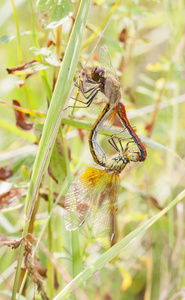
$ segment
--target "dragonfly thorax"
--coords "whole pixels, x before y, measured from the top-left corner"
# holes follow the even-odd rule
[[[119,173],[117,174],[121,173],[128,163],[129,161],[127,157],[128,156],[119,155],[121,156],[118,156],[114,157],[106,162],[105,166],[107,171],[110,172]]]
[[[104,93],[105,95],[108,99],[110,104],[112,104],[112,105],[121,100],[121,95],[120,86],[119,82],[108,76],[105,81],[104,89]]]

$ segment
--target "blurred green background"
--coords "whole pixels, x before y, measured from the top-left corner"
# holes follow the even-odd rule
[[[184,188],[185,171],[184,167],[185,133],[184,55],[185,47],[185,3],[181,0],[146,1],[133,0],[121,1],[115,11],[111,13],[116,1],[92,1],[83,40],[82,47],[76,74],[76,78],[87,59],[106,23],[107,16],[111,16],[110,22],[98,45],[107,44],[113,65],[119,77],[122,89],[122,101],[126,107],[129,120],[147,147],[148,156],[145,162],[130,165],[120,175],[118,224],[117,242],[149,218],[156,214],[176,197]],[[21,88],[19,83],[25,80],[25,74],[20,76],[9,73],[5,70],[36,59],[35,52],[31,48],[36,46],[33,39],[34,23],[37,42],[40,48],[46,47],[50,39],[54,43],[48,48],[52,53],[42,56],[44,61],[50,63],[44,71],[51,91],[59,69],[54,62],[62,60],[79,5],[79,1],[72,1],[71,6],[64,7],[67,16],[72,11],[73,19],[69,15],[59,27],[47,28],[48,15],[41,16],[36,7],[36,1],[14,0],[16,9],[20,35],[20,45],[18,42],[15,15],[11,1],[1,0],[0,21],[1,68],[0,77],[0,152],[0,167],[8,166],[13,175],[6,180],[0,181],[0,228],[2,244],[0,251],[0,291],[2,299],[10,299],[14,279],[16,262],[18,251],[7,248],[6,243],[15,238],[20,238],[24,220],[24,202],[37,149],[38,142],[45,118],[31,116],[28,120],[35,125],[31,131],[24,131],[16,126],[14,110],[8,106],[14,99],[18,100],[22,107],[38,112],[47,113],[49,102],[48,92],[41,73],[39,71],[27,79]],[[141,237],[136,238],[134,242],[86,281],[82,289],[87,299],[150,300],[183,299],[185,279],[184,234],[184,205],[181,201],[169,213],[165,215]],[[63,137],[65,146],[70,159],[70,168],[73,176],[82,167],[94,165],[88,146],[88,134],[86,124],[93,124],[96,117],[85,110],[74,111],[74,120],[88,122],[80,129],[67,125],[62,126]],[[65,230],[63,222],[64,208],[58,206],[41,241],[64,269],[72,275],[71,268],[72,257],[70,251],[70,233]],[[59,171],[62,179],[58,184],[45,173],[42,183],[33,222],[34,226],[31,231],[35,238],[39,236],[52,207],[43,198],[43,193],[48,200],[48,195],[55,197],[63,189],[65,194],[68,183],[65,162],[60,158],[61,167]],[[79,247],[81,270],[94,263],[106,250],[99,246],[93,236],[90,223],[87,223],[79,229]],[[67,279],[56,268],[56,264],[40,246],[36,255],[47,271],[46,290],[52,300],[65,286]],[[28,279],[22,294],[27,299],[32,299],[36,288],[31,279]],[[89,69],[97,64],[97,58],[94,53],[87,66]],[[14,197],[3,194],[16,189],[23,190]],[[65,117],[71,122],[71,111],[66,110]],[[60,41],[58,56],[56,60],[56,41]],[[100,144],[104,145],[105,137],[100,135]],[[67,299],[73,299],[75,295],[69,295]],[[41,299],[41,295],[37,294],[35,299]]]

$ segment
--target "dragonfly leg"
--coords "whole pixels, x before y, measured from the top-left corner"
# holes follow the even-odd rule
[[[126,152],[129,148],[129,144],[134,143],[134,141],[129,141],[126,145],[124,152],[125,151]],[[122,140],[120,138],[119,140],[120,146],[122,144]]]
[[[84,97],[87,97],[84,95],[90,92],[90,91],[95,89],[96,87],[89,88],[89,89],[85,91],[83,84],[83,81],[81,81],[80,84],[75,83],[74,85],[80,90]],[[97,86],[97,83],[93,83],[96,84]]]
[[[90,106],[93,100],[96,96],[99,91],[99,89],[94,90],[88,97],[84,97],[88,100],[87,102],[73,98],[74,100],[79,102],[85,104],[84,106],[69,106],[63,110],[66,110],[68,108],[86,108]]]
[[[134,143],[136,142],[132,141],[127,142],[126,146],[127,147],[123,148],[122,141],[126,139],[122,138],[118,138],[119,143],[121,148],[121,150],[124,154],[129,148],[129,144],[134,144],[132,143],[136,144]]]
[[[112,135],[111,137],[108,141],[113,148],[118,152],[120,152],[120,151],[115,141],[115,139]]]
[[[84,92],[81,90],[80,90],[85,99],[89,99],[98,89],[99,92],[99,89],[100,91],[99,86],[95,86],[97,87],[94,87],[85,92]],[[86,93],[90,93],[89,92],[91,93],[88,95],[84,94]],[[79,100],[75,98],[74,98],[72,99]]]
[[[127,140],[129,138],[119,138],[117,135],[123,132],[124,130],[125,132],[125,129],[121,129],[120,131],[110,136],[112,137],[108,140],[112,147],[118,152],[120,152],[120,151],[115,141],[115,138],[118,139],[119,143],[121,147],[121,152],[124,152],[122,144],[120,141],[120,139],[124,140],[123,139]]]

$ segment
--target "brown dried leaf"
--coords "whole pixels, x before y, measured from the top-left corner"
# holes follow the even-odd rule
[[[21,240],[16,240],[10,241],[7,245],[7,246],[12,248],[13,249],[17,249],[20,245],[23,239],[19,239]]]
[[[10,238],[2,234],[0,234],[0,247],[5,246],[11,247],[13,249],[17,249],[20,245],[23,240],[23,238],[19,239],[15,239],[13,240]]]
[[[31,254],[30,253],[30,249],[28,249],[27,253],[26,253],[24,262],[25,266],[28,271],[28,274],[33,281],[33,282],[37,284],[38,291],[42,294],[41,295],[42,299],[46,299],[49,300],[45,290],[44,283],[43,279],[47,277],[46,273],[47,271],[47,269],[43,267],[39,260],[35,257],[33,258]]]
[[[23,189],[13,189],[5,193],[0,194],[0,206],[6,205],[4,204],[10,205],[10,203],[12,203],[15,197],[23,195],[25,192],[25,190]]]
[[[58,290],[60,286],[58,282],[56,269],[54,269],[54,289],[57,290]]]
[[[127,28],[124,28],[119,35],[119,41],[125,43],[126,43],[128,36],[128,32]]]
[[[84,134],[83,130],[79,128],[78,130],[80,138],[83,143],[84,140]]]
[[[25,116],[24,118],[24,113],[20,111],[17,111],[19,115],[19,118],[23,120],[24,120]],[[20,103],[16,100],[13,100],[13,105],[15,105],[21,107]]]
[[[16,125],[22,129],[27,131],[32,129],[33,128],[33,124],[25,120],[25,114],[22,112],[15,109],[14,109],[16,121]],[[13,105],[15,105],[21,107],[20,103],[16,100],[13,100]]]
[[[44,268],[40,261],[37,259],[36,261],[36,265],[35,263],[37,270],[37,271],[43,278],[47,278],[47,268]]]
[[[51,178],[58,184],[58,181],[55,177],[50,166],[48,168],[48,172]]]
[[[7,166],[0,168],[0,180],[4,181],[9,178],[13,175],[13,173],[10,169],[9,171],[9,167]]]
[[[6,71],[7,69],[8,74],[21,75],[29,75],[34,74],[39,71],[45,69],[49,67],[49,65],[47,63],[43,62],[38,62],[37,60],[33,60],[33,61],[28,62],[19,66],[11,68],[7,68]]]
[[[151,132],[153,127],[153,123],[148,123],[147,125],[146,123],[145,129],[147,132]]]
[[[47,45],[48,49],[51,45],[55,45],[54,46],[57,44],[51,39],[49,39],[47,43]]]

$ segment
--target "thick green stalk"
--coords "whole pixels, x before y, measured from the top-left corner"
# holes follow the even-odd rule
[[[55,88],[48,113],[45,123],[42,136],[39,147],[36,159],[34,164],[33,171],[29,187],[25,205],[25,224],[23,232],[23,236],[27,235],[28,229],[29,219],[30,219],[35,202],[38,191],[39,186],[41,182],[43,174],[46,170],[48,166],[50,159],[53,147],[61,120],[63,114],[62,111],[65,103],[69,95],[78,60],[84,31],[88,13],[90,6],[91,0],[82,0],[76,20],[73,29],[66,51]],[[22,243],[20,250],[13,291],[12,295],[12,299],[14,300],[16,295],[20,271],[24,248],[24,244]]]

